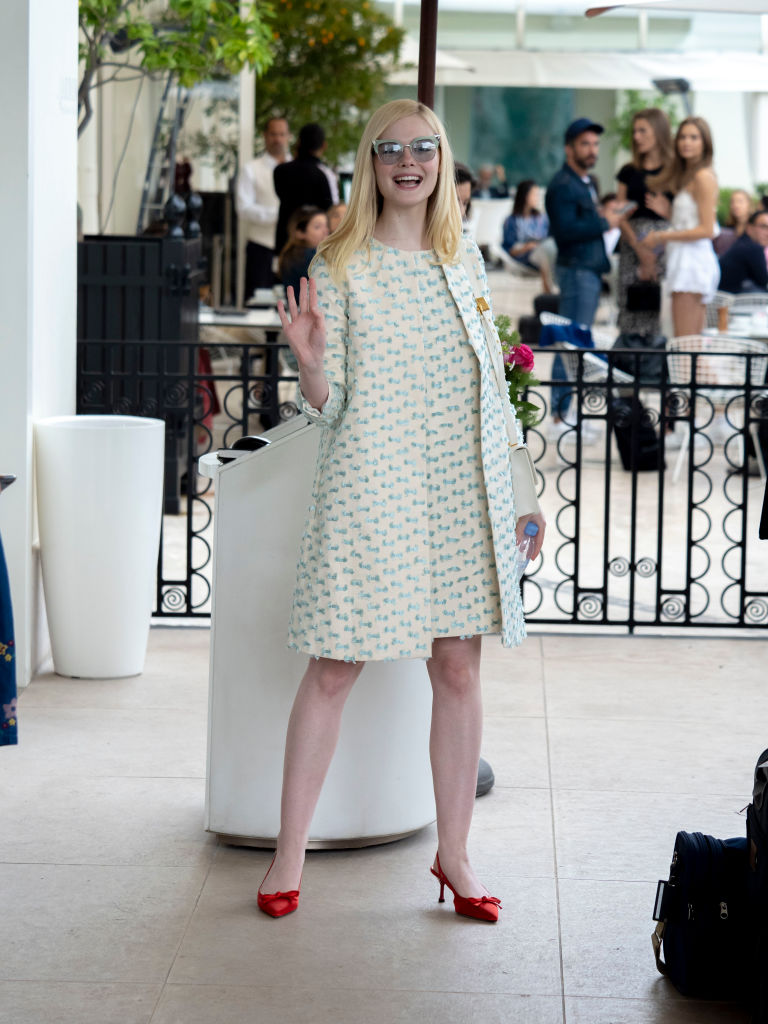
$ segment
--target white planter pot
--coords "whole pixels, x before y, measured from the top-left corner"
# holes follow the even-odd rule
[[[61,675],[94,678],[110,678],[140,674],[144,666],[156,575],[162,511],[165,424],[160,420],[133,416],[86,415],[55,417],[35,423],[37,491],[43,583],[55,671]]]

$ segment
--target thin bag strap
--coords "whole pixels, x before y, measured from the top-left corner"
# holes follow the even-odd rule
[[[660,974],[667,976],[669,971],[667,965],[662,959],[662,945],[665,928],[665,922],[660,921],[651,936],[652,945],[657,968]]]
[[[467,253],[462,253],[462,262],[473,290],[476,308],[480,314],[489,355],[502,401],[509,443],[512,450],[522,446],[519,442],[516,421],[511,407],[504,369],[500,339],[491,315],[490,307],[483,294],[474,266],[469,259]]]

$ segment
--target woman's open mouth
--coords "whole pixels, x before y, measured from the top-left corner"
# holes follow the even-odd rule
[[[394,183],[400,188],[405,189],[415,189],[421,184],[422,178],[415,175],[406,174],[402,175],[399,175],[393,178]]]

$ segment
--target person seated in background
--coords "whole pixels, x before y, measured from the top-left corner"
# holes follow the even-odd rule
[[[729,200],[729,212],[723,228],[713,242],[713,246],[718,257],[724,255],[739,237],[743,235],[750,217],[754,211],[755,205],[749,193],[742,189],[735,189],[732,193]]]
[[[733,243],[719,261],[721,274],[719,290],[735,294],[755,292],[765,292],[768,287],[768,265],[766,261],[766,249],[768,245],[768,210],[758,210],[748,218],[746,229]]]
[[[471,208],[471,197],[476,186],[477,182],[469,167],[456,161],[455,166],[455,173],[456,189],[457,195],[461,209],[462,223],[466,226],[470,216]]]
[[[749,193],[742,189],[735,189],[732,193],[729,200],[729,213],[725,226],[731,228],[737,236],[744,234],[750,218],[755,209],[755,205]]]
[[[340,202],[333,205],[328,209],[327,214],[328,227],[329,233],[333,233],[338,227],[347,210],[347,206],[345,202]]]
[[[548,293],[552,291],[552,276],[550,268],[550,259],[544,256],[543,244],[549,234],[549,221],[547,215],[541,212],[541,190],[534,180],[525,180],[517,184],[512,213],[503,223],[502,246],[514,261],[541,272],[543,290]]]
[[[301,206],[291,214],[288,223],[288,239],[279,256],[278,267],[280,278],[286,292],[289,286],[294,287],[294,293],[298,294],[299,285],[301,277],[308,277],[309,266],[319,244],[329,233],[329,225],[326,213],[317,206]]]
[[[477,182],[472,191],[472,197],[486,199],[507,198],[509,193],[505,171],[502,165],[493,166],[485,164],[478,169]]]

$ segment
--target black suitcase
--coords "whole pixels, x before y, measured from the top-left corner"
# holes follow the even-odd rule
[[[747,831],[749,866],[749,889],[754,918],[754,931],[752,949],[751,970],[753,1017],[754,1024],[768,1024],[768,748],[759,757],[755,771],[752,801],[747,809]]]
[[[617,446],[624,470],[631,472],[642,472],[658,470],[663,464],[660,441],[653,426],[647,408],[633,395],[631,398],[621,398],[613,399],[610,407],[609,420],[613,428]]]
[[[520,338],[520,342],[531,347],[538,347],[541,328],[539,317],[532,315],[522,315],[518,321],[518,331]]]
[[[653,917],[659,923],[652,937],[657,967],[683,995],[716,1000],[749,1000],[752,940],[747,841],[744,837],[722,840],[699,833],[678,832],[668,881],[659,881]]]

